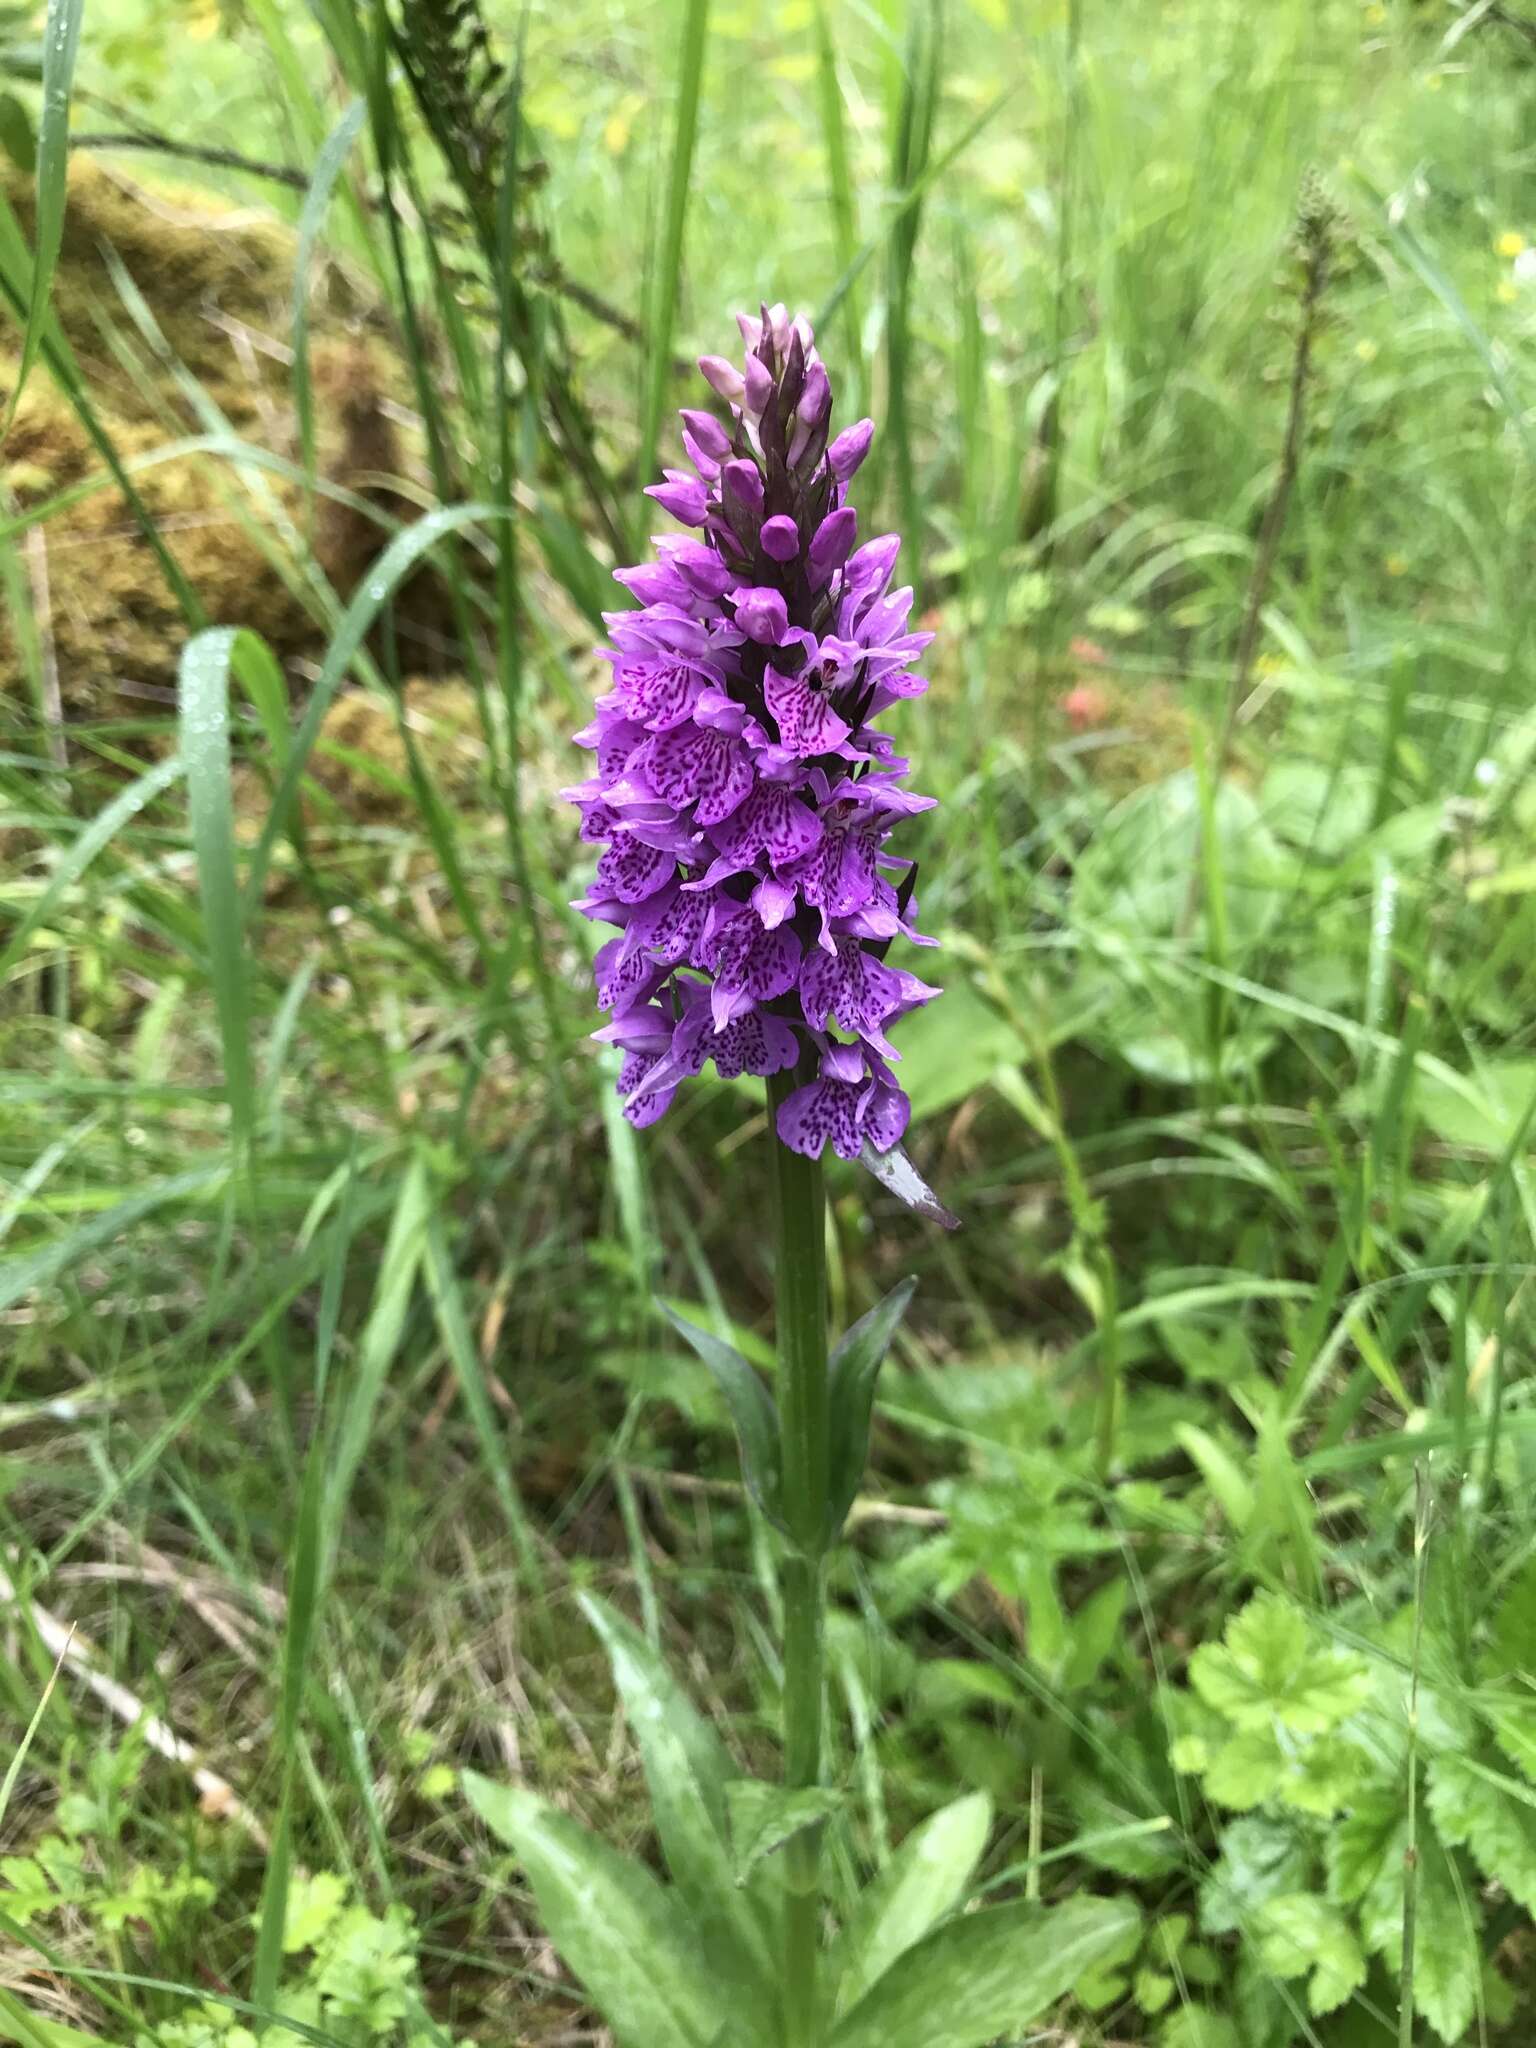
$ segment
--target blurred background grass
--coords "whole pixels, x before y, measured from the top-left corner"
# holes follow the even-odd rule
[[[941,1242],[850,1169],[832,1176],[836,1309],[849,1319],[908,1270],[921,1285],[878,1424],[872,1493],[838,1577],[836,1770],[851,1794],[833,1873],[868,1867],[923,1811],[970,1784],[997,1800],[994,1883],[1136,1886],[1151,1917],[1147,1951],[1063,2012],[1061,2038],[1168,2045],[1527,2038],[1532,1988],[1531,1561],[1531,863],[1532,39],[1507,9],[1324,0],[1170,5],[574,5],[464,11],[331,0],[98,0],[85,14],[55,311],[0,458],[5,693],[0,698],[0,1565],[11,1582],[0,1681],[15,1736],[39,1719],[6,1795],[5,1983],[36,2012],[109,2039],[203,2048],[282,1987],[316,2039],[569,2039],[575,2019],[511,1870],[468,1822],[449,1765],[513,1772],[642,1840],[637,1767],[570,1589],[597,1578],[645,1623],[759,1763],[772,1753],[772,1549],[736,1488],[722,1414],[651,1310],[659,1291],[771,1362],[759,1106],[748,1091],[703,1083],[637,1142],[588,1032],[587,932],[564,909],[588,873],[563,806],[610,566],[644,546],[647,433],[667,461],[692,354],[733,346],[732,308],[780,297],[815,314],[846,420],[871,409],[882,433],[858,494],[865,526],[897,523],[935,644],[934,688],[900,735],[941,807],[912,833],[949,993],[903,1032],[916,1159],[967,1227]],[[1281,1748],[1314,1790],[1208,1774],[1214,1708],[1185,1665],[1257,1593],[1372,1672],[1376,1703],[1330,1763],[1275,1706]],[[21,9],[3,20],[11,305],[27,306],[41,25]],[[1265,1868],[1312,1905],[1306,1947],[1356,1937],[1364,1983],[1328,2013],[1277,1933]],[[1359,1890],[1339,1867],[1362,1813],[1355,1773],[1387,1815]],[[1460,1767],[1503,1802],[1479,1836],[1456,1835]],[[1405,1957],[1401,1823],[1426,1872]],[[180,1733],[211,1782],[149,1740],[139,1709]],[[1408,1694],[1432,1685],[1441,1720],[1405,1736]],[[1423,1771],[1434,1818],[1400,1821]]]

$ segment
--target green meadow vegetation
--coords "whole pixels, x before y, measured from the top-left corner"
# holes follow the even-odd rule
[[[719,1730],[733,1770],[777,1771],[782,1558],[739,1474],[725,1405],[660,1308],[727,1337],[772,1376],[773,1276],[759,1084],[696,1080],[654,1130],[623,1121],[591,992],[590,849],[557,790],[578,778],[612,568],[642,558],[699,352],[735,353],[734,309],[781,299],[814,319],[845,423],[873,414],[876,450],[853,488],[864,531],[900,530],[934,685],[897,728],[936,810],[909,822],[941,999],[897,1028],[916,1164],[964,1226],[947,1236],[829,1159],[829,1291],[842,1328],[911,1274],[918,1290],[878,1385],[869,1473],[831,1567],[823,1875],[845,1993],[835,2048],[977,2043],[945,1991],[919,2034],[847,2013],[896,1953],[857,1895],[914,1896],[900,1950],[942,1916],[1013,1899],[1115,1920],[1072,1972],[1021,1955],[1003,2039],[1109,2048],[1518,2048],[1536,2033],[1536,1026],[1536,14],[1482,0],[785,0],[58,0],[0,8],[0,1594],[0,2038],[24,2048],[537,2048],[609,2038],[554,1949],[485,1786],[525,1786],[683,1884],[657,1781],[655,1716]],[[743,1884],[777,1864],[736,1840]]]

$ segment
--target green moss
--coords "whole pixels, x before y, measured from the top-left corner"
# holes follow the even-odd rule
[[[205,453],[145,464],[170,442],[207,430],[185,384],[189,376],[241,437],[292,461],[299,440],[285,343],[291,324],[293,247],[287,231],[250,211],[219,208],[196,194],[121,183],[97,166],[74,165],[55,305],[103,426],[133,476],[145,506],[212,622],[254,625],[286,660],[318,653],[325,639],[295,563],[286,574],[282,519],[304,528],[300,489],[264,472],[265,512],[234,464]],[[30,583],[68,716],[133,720],[172,689],[187,626],[145,538],[118,490],[107,483],[53,512],[32,529]],[[343,288],[319,311],[312,340],[321,466],[340,481],[401,467],[405,458],[380,402],[403,385],[388,347],[360,336]],[[13,510],[26,511],[105,474],[102,460],[63,393],[40,368],[30,381],[6,446],[1,480]],[[344,598],[381,543],[376,525],[330,512],[317,523],[318,559]],[[133,280],[169,348],[158,355],[134,325],[113,280],[108,248]],[[0,623],[0,670],[14,687],[21,672],[13,626]],[[6,194],[30,231],[31,193],[13,172]],[[0,383],[16,363],[14,329],[0,352]]]

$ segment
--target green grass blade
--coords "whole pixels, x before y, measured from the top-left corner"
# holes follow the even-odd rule
[[[315,245],[329,210],[333,188],[368,113],[367,100],[358,97],[350,104],[326,139],[317,159],[300,218],[295,266],[292,327],[293,389],[299,429],[303,468],[311,493],[316,467],[314,401],[309,356],[309,276]]]
[[[8,432],[41,346],[61,246],[67,198],[70,104],[83,17],[84,0],[49,0],[44,36],[42,73],[43,101],[38,133],[35,183],[36,219],[30,297],[20,359],[4,427]]]
[[[182,773],[183,764],[178,755],[160,762],[120,792],[78,836],[66,855],[60,860],[47,886],[17,923],[0,955],[0,982],[9,973],[24,952],[34,931],[46,924],[89,866],[125,825],[140,813]]]
[[[315,1626],[323,1594],[325,1472],[328,1446],[323,1399],[330,1339],[322,1327],[316,1339],[316,1421],[305,1464],[299,1503],[290,1545],[287,1608],[282,1654],[277,1733],[282,1759],[282,1788],[260,1903],[252,1995],[254,2004],[265,2012],[275,2009],[282,1958],[291,1863],[293,1795],[299,1760],[299,1722]],[[322,1294],[329,1297],[338,1289],[350,1240],[350,1212],[344,1195],[342,1215],[334,1231]]]
[[[829,0],[815,0],[814,23],[816,44],[818,100],[837,262],[840,274],[846,274],[854,266],[858,251],[856,195],[851,170],[843,95],[839,77]],[[845,300],[845,337],[855,382],[850,418],[863,411],[866,383],[862,339],[862,318],[856,289],[850,287]]]
[[[485,1381],[485,1374],[472,1334],[441,1218],[435,1215],[427,1222],[424,1273],[443,1343],[456,1376],[519,1559],[524,1568],[537,1576],[540,1562],[502,1435],[497,1427]]]
[[[192,834],[210,970],[222,1044],[225,1077],[235,1142],[244,1147],[254,1122],[254,1091],[242,908],[236,873],[229,733],[229,677],[241,629],[214,628],[196,636],[185,648],[179,672],[178,692],[182,756],[188,779]]]
[[[679,291],[704,59],[708,33],[708,0],[685,0],[685,7],[671,161],[660,249],[652,266],[647,327],[647,371],[638,472],[642,485],[654,477],[660,425],[670,368],[673,327]]]
[[[90,2035],[66,2025],[31,2014],[16,1995],[0,1986],[0,2039],[16,2043],[18,2048],[110,2048],[104,2037]]]
[[[498,425],[493,496],[501,516],[497,525],[496,593],[499,612],[497,668],[506,720],[507,765],[504,790],[504,814],[509,854],[522,910],[523,935],[545,1017],[551,1072],[557,1091],[564,1093],[555,1058],[562,1036],[557,996],[548,965],[533,881],[523,809],[525,679],[523,646],[526,616],[518,560],[519,528],[515,490],[517,463],[516,410],[507,378],[515,339],[512,282],[517,268],[517,202],[522,141],[522,93],[524,50],[521,35],[506,116],[506,142],[498,197],[497,266],[502,283],[498,306],[499,328],[495,384],[495,406]]]
[[[69,1647],[66,1643],[19,1743],[13,1752],[0,1785],[0,1824],[4,1819],[16,1782],[48,1705]]]
[[[905,540],[920,561],[921,531],[907,393],[911,351],[910,308],[913,266],[921,218],[921,193],[928,181],[934,124],[941,84],[942,17],[937,0],[928,0],[926,5],[914,5],[909,13],[907,47],[891,145],[891,184],[896,191],[920,195],[894,215],[889,226],[886,303],[887,404],[889,443],[895,454],[898,503]]]
[[[398,1352],[423,1256],[433,1195],[426,1167],[420,1158],[412,1160],[398,1199],[379,1266],[372,1304],[359,1344],[356,1374],[338,1429],[329,1474],[326,1511],[327,1549],[333,1555],[339,1526],[354,1479],[366,1452],[375,1414],[389,1369]]]
[[[1018,92],[1018,85],[1009,85],[995,97],[944,152],[932,160],[918,182],[899,196],[882,222],[860,248],[852,263],[846,268],[821,306],[815,324],[818,330],[829,326],[873,257],[884,247],[894,225],[920,206],[930,188],[969,148]]]
[[[395,537],[353,598],[336,629],[273,798],[272,804],[249,866],[245,894],[246,916],[250,917],[259,906],[272,851],[294,808],[302,775],[329,706],[383,606],[421,558],[442,539],[473,524],[491,522],[499,516],[494,505],[471,504],[431,511]]]

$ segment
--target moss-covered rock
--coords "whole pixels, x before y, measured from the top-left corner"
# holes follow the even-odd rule
[[[165,456],[174,443],[207,432],[212,407],[238,438],[289,462],[298,459],[290,354],[294,252],[291,234],[266,216],[172,188],[146,188],[84,161],[74,164],[54,305],[100,424],[131,476],[144,508],[211,621],[257,627],[286,662],[320,651],[324,607],[305,562],[309,529],[300,486],[280,475],[206,452]],[[23,578],[67,717],[134,721],[168,700],[188,625],[150,544],[76,410],[44,366],[37,367],[0,457],[0,482],[9,512],[39,512],[23,543]],[[312,351],[321,473],[366,497],[385,518],[408,514],[411,500],[388,483],[411,459],[391,412],[405,381],[396,356],[349,301],[344,284],[331,290],[315,318]],[[318,564],[343,599],[350,594],[386,536],[364,513],[324,506],[312,525]],[[0,672],[13,690],[24,675],[24,644],[12,622],[0,623]],[[146,335],[120,287],[115,264],[131,279],[160,336]],[[13,173],[6,194],[30,234],[31,193]],[[18,339],[14,327],[0,341],[0,386],[15,372]],[[411,665],[432,666],[416,648]]]

